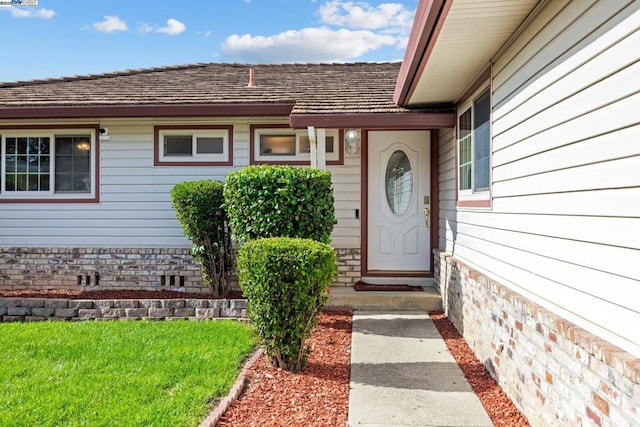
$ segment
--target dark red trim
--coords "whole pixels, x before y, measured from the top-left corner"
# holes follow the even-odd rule
[[[430,218],[431,224],[429,235],[431,246],[429,253],[429,266],[430,270],[426,272],[417,271],[413,272],[396,271],[392,272],[378,271],[370,271],[368,267],[368,190],[369,173],[368,154],[369,149],[368,140],[368,133],[369,129],[361,129],[361,136],[361,247],[361,275],[375,277],[433,277],[434,265],[434,260],[431,254],[432,250],[439,245],[439,205],[438,201],[439,193],[439,163],[438,130],[430,130]],[[384,129],[387,130],[396,130],[394,129]]]
[[[234,130],[232,125],[154,125],[154,144],[153,148],[154,166],[233,166],[233,134]],[[228,159],[225,161],[192,161],[194,162],[164,161],[160,161],[160,143],[159,132],[165,130],[178,130],[224,129],[228,131],[228,149],[227,147]]]
[[[453,112],[447,111],[445,112],[429,112],[421,113],[417,112],[397,113],[360,113],[338,114],[291,114],[289,119],[291,128],[305,128],[308,126],[314,126],[320,128],[364,128],[372,130],[389,130],[393,129],[412,130],[421,130],[435,128],[451,128],[455,123],[455,117]]]
[[[37,199],[16,199],[0,198],[0,203],[9,203],[50,204],[54,203],[65,204],[75,204],[100,203],[100,139],[100,124],[77,124],[79,125],[68,124],[55,126],[47,125],[26,125],[17,127],[15,126],[0,126],[0,130],[12,130],[45,129],[54,131],[60,129],[65,129],[94,130],[95,146],[94,176],[95,186],[93,198],[71,199],[59,198]]]
[[[452,1],[442,0],[423,0],[419,2],[404,58],[399,73],[393,97],[394,101],[401,106],[407,107],[420,78],[434,46],[445,18],[451,6]]]
[[[250,127],[250,165],[269,164],[292,165],[305,166],[309,166],[311,161],[303,160],[255,160],[255,129],[268,129],[279,128],[292,130],[292,128],[285,124],[252,124]],[[344,163],[344,130],[339,128],[338,155],[338,160],[326,160],[326,166],[343,165]]]
[[[491,199],[489,198],[490,199],[472,200],[457,200],[456,206],[458,207],[481,208],[490,208],[491,206]]]
[[[263,103],[257,104],[221,103],[219,104],[177,104],[133,105],[112,105],[58,106],[0,107],[0,119],[41,119],[76,118],[139,117],[209,117],[254,116],[289,116],[293,107],[294,103]]]
[[[434,272],[434,257],[431,255],[434,249],[439,247],[439,130],[431,130],[430,135],[430,146],[431,150],[430,155],[431,159],[430,194],[430,219],[431,223],[430,232],[430,271]]]

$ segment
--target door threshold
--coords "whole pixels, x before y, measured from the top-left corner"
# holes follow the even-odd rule
[[[391,285],[395,284],[400,285],[420,286],[433,287],[434,285],[434,281],[433,277],[413,277],[391,276],[372,276],[368,275],[366,276],[362,276],[361,280],[367,283],[374,284],[384,284]]]

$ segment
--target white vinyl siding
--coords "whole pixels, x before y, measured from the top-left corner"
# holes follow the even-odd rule
[[[454,210],[450,201],[455,193],[450,178],[453,166],[450,155],[456,139],[449,130],[440,132],[441,248],[471,263],[534,301],[636,355],[640,355],[640,276],[637,266],[640,259],[640,147],[640,65],[640,14],[636,2],[612,0],[604,2],[586,1],[579,2],[551,1],[518,37],[494,62],[492,76],[493,99],[492,122],[492,211]]]
[[[141,120],[129,121],[103,120],[101,126],[109,126],[110,140],[101,142],[100,204],[54,203],[0,203],[0,243],[7,247],[157,247],[162,248],[189,247],[190,243],[184,236],[175,216],[168,193],[176,183],[202,179],[224,180],[229,172],[249,165],[249,123],[287,123],[280,119],[240,118],[232,120],[192,120],[164,122]],[[234,125],[233,166],[170,166],[154,167],[153,150],[153,125],[193,125],[230,124]],[[360,220],[355,220],[355,209],[360,209],[360,156],[345,156],[345,166],[328,166],[333,175],[336,213],[338,221],[332,236],[332,243],[335,247],[358,248],[360,244]]]

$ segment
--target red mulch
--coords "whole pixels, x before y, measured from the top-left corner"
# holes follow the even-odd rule
[[[265,356],[249,370],[248,376],[250,383],[238,400],[233,403],[218,425],[222,427],[265,426],[345,426],[348,418],[348,402],[350,369],[351,313],[326,312],[321,315],[318,326],[312,336],[312,349],[307,369],[303,373],[293,374],[271,367]],[[429,313],[436,326],[473,389],[479,397],[493,423],[497,426],[529,426],[528,422],[485,369],[447,317],[441,313]]]
[[[345,426],[348,418],[348,400],[350,375],[351,313],[331,311],[322,313],[319,318],[319,322],[311,337],[310,343],[312,349],[305,372],[295,374],[271,367],[265,357],[261,358],[249,371],[247,375],[250,383],[238,400],[234,402],[218,424],[219,427],[272,426]]]
[[[529,426],[527,419],[523,416],[497,383],[489,374],[482,363],[475,356],[466,342],[443,312],[431,312],[429,314],[439,332],[442,336],[449,350],[454,357],[474,391],[478,396],[495,426]]]
[[[40,290],[24,289],[22,290],[0,290],[0,297],[42,298],[90,299],[96,300],[115,299],[183,299],[187,298],[192,299],[215,299],[212,293],[189,293],[165,290],[154,290],[150,291],[138,290],[100,290],[90,291],[54,289],[50,290]],[[232,290],[227,294],[226,298],[230,299],[243,298],[241,291]]]

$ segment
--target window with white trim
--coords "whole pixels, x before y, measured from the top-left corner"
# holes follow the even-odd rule
[[[297,130],[285,128],[254,128],[253,142],[254,146],[254,160],[260,162],[280,162],[284,163],[294,161],[310,161],[310,141],[306,130]],[[326,130],[325,137],[325,149],[327,161],[339,161],[339,130]]]
[[[0,198],[36,199],[63,198],[92,198],[95,194],[95,132],[86,130],[66,131],[58,133],[36,131],[8,131],[3,133],[1,137],[0,157],[1,161],[0,172]]]
[[[490,112],[491,108],[490,95],[490,89],[487,88],[464,104],[459,108],[458,123],[458,189],[459,199],[488,199],[490,186],[490,142],[491,138],[490,127]]]
[[[228,162],[230,158],[230,130],[226,128],[214,129],[182,129],[160,128],[158,131],[157,145],[156,149],[159,154],[159,163],[186,163],[209,162],[213,163],[220,162]]]

